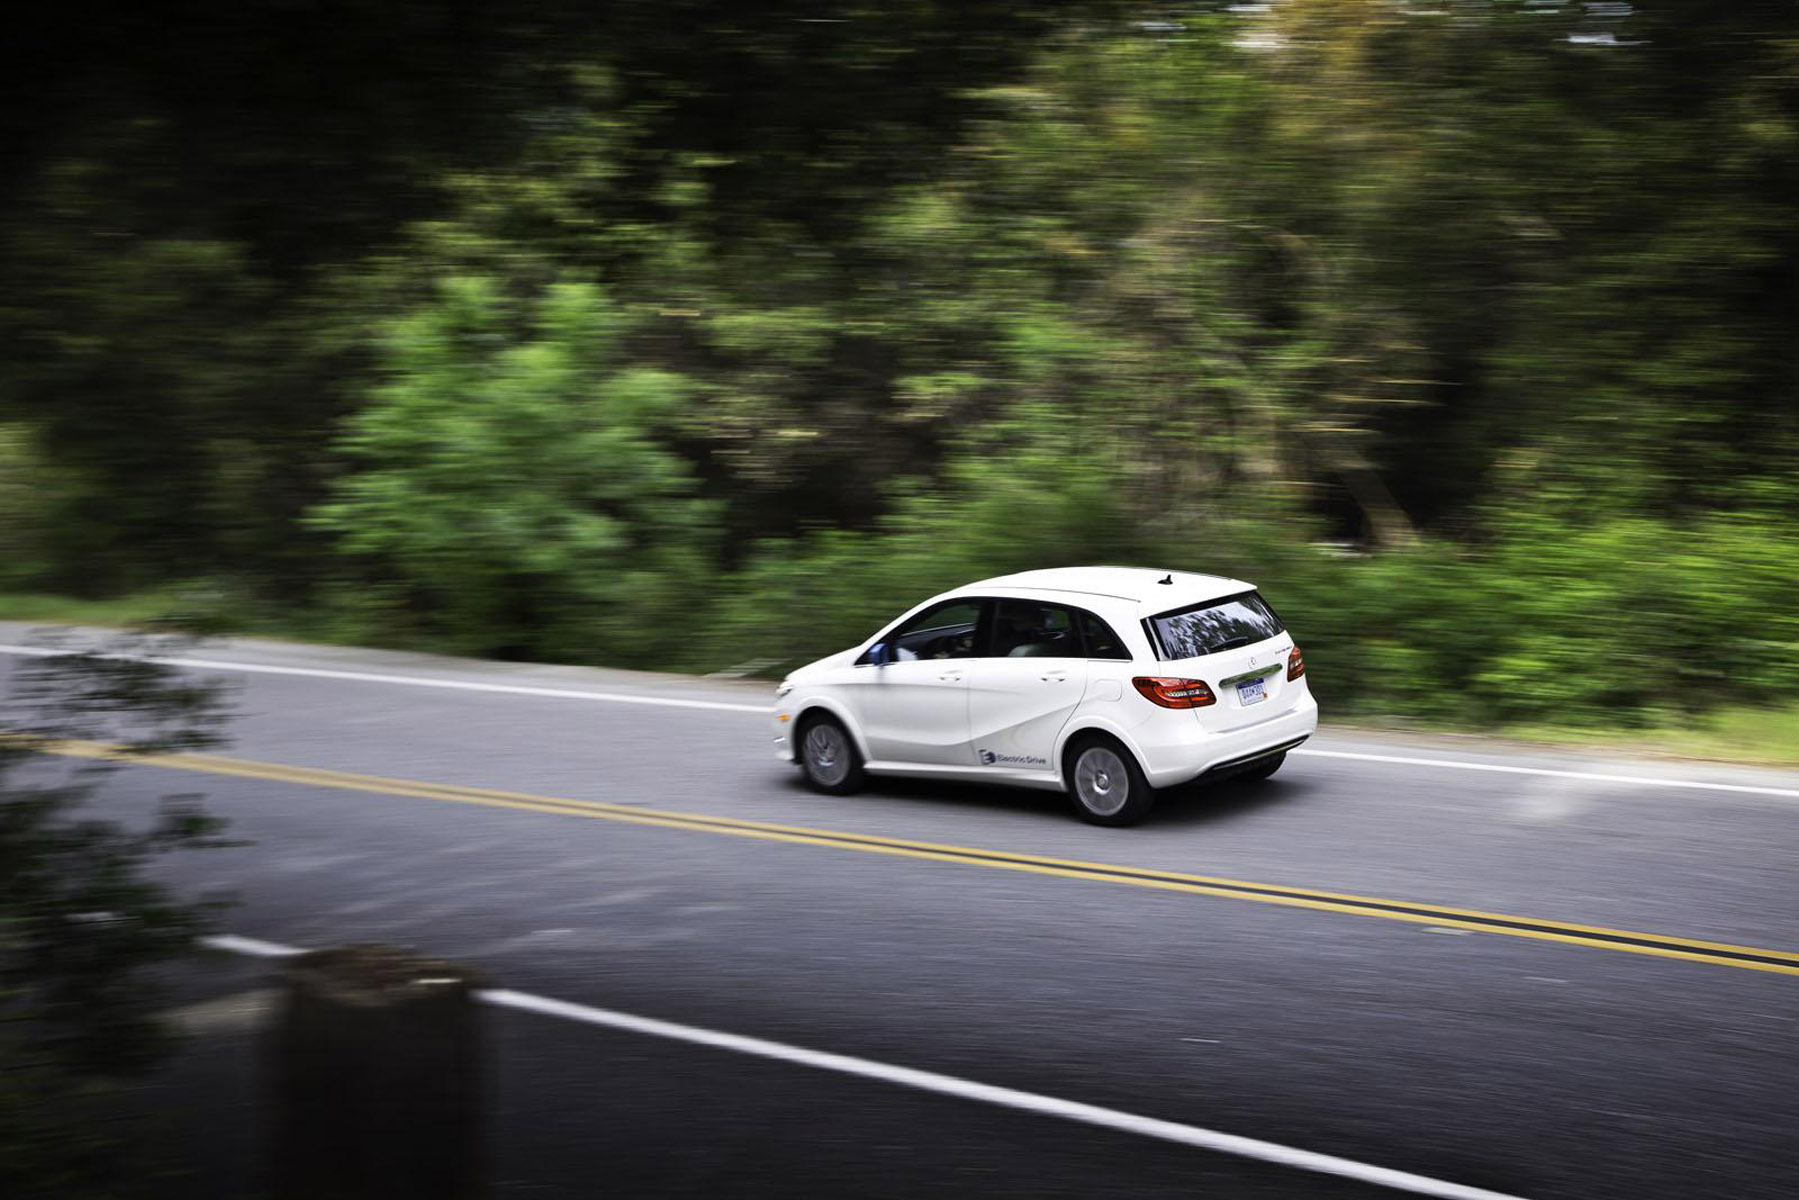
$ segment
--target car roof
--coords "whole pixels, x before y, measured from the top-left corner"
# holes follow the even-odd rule
[[[1098,597],[1135,602],[1143,611],[1158,612],[1253,590],[1252,584],[1234,578],[1193,573],[1115,566],[1083,566],[1034,570],[977,581],[956,591],[970,593],[997,591],[1030,592],[1051,592]]]

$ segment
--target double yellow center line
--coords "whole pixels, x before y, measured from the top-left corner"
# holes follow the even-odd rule
[[[808,845],[1235,899],[1526,938],[1799,976],[1799,953],[1386,899],[1193,874],[648,808],[635,805],[572,799],[359,774],[201,754],[123,756],[116,747],[94,742],[63,742],[41,748],[57,754],[293,784],[510,809]]]

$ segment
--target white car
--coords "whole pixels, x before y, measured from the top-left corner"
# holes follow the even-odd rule
[[[1012,784],[1068,791],[1081,818],[1103,825],[1127,825],[1145,817],[1158,790],[1206,776],[1269,776],[1317,727],[1317,713],[1300,651],[1276,614],[1249,583],[1229,578],[1118,567],[1079,567],[1032,571],[980,581],[926,600],[862,644],[795,670],[776,689],[777,755],[798,763],[812,787],[833,794],[856,790],[865,773]]]

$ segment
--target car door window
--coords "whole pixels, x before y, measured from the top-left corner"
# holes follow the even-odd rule
[[[893,647],[893,661],[971,658],[976,656],[983,602],[978,600],[959,600],[936,606],[916,615],[883,639]]]
[[[1068,609],[1064,606],[1024,600],[1006,599],[999,602],[994,628],[991,655],[995,657],[1079,657],[1081,653],[1080,641]]]

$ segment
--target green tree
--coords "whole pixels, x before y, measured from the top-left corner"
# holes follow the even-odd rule
[[[311,519],[382,580],[397,585],[418,627],[471,650],[607,661],[644,661],[660,643],[637,636],[672,605],[704,597],[712,507],[696,498],[692,472],[670,445],[687,385],[678,375],[629,365],[621,356],[622,317],[592,284],[561,281],[526,301],[511,300],[491,278],[446,279],[433,301],[394,323],[382,345],[383,382],[347,427],[339,447],[352,465]]]

